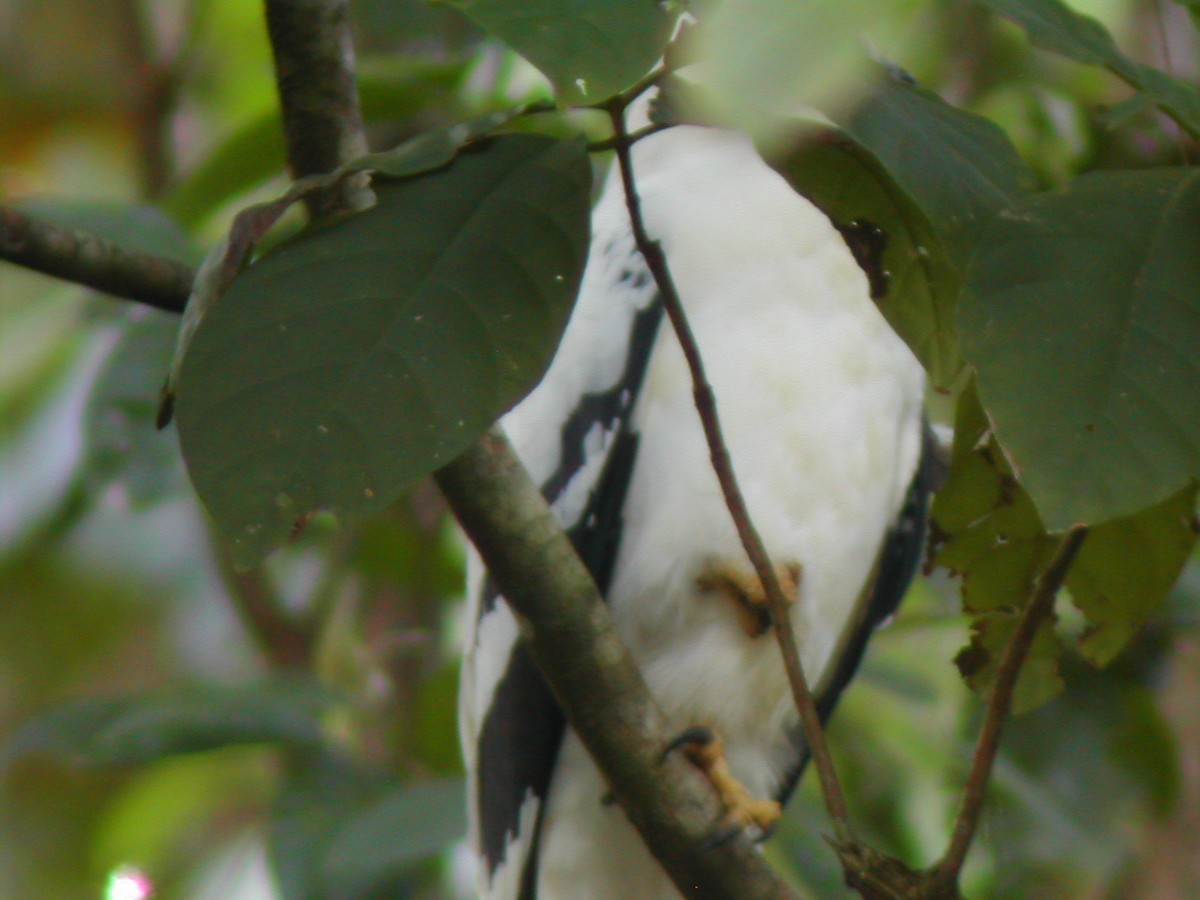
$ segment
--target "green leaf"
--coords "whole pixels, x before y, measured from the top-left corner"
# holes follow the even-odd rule
[[[1155,611],[1178,578],[1194,547],[1197,533],[1196,506],[1197,486],[1191,485],[1162,503],[1133,515],[1110,521],[1093,529],[1086,539],[1068,575],[1066,584],[1076,605],[1086,616],[1091,626],[1079,643],[1085,656],[1096,665],[1107,664]]]
[[[1034,175],[1003,131],[991,121],[947,104],[931,92],[918,87],[900,73],[891,72],[844,123],[845,132],[875,156],[909,197],[917,204],[942,237],[953,263],[964,269],[980,237],[996,215],[1021,199],[1034,186]]]
[[[279,677],[266,681],[234,687],[189,687],[169,689],[138,696],[109,699],[86,698],[67,702],[26,723],[7,741],[0,756],[0,769],[28,756],[52,756],[74,765],[101,766],[141,763],[168,755],[208,750],[237,744],[278,743],[304,747],[317,746],[323,741],[319,717],[332,701],[330,694],[309,678]]]
[[[1193,251],[1200,228],[1200,172],[1166,169],[1129,173],[1093,173],[1079,178],[1066,191],[1033,196],[996,220],[977,250],[960,310],[959,329],[965,357],[976,367],[979,391],[1021,479],[1051,531],[1132,514],[1175,493],[1200,474],[1200,407],[1194,400],[1200,378],[1200,256]]]
[[[420,475],[444,464],[533,387],[550,361],[577,290],[587,252],[591,169],[583,145],[531,135],[509,135],[476,144],[440,171],[398,183],[377,185],[377,206],[329,226],[311,231],[269,253],[238,278],[200,324],[183,365],[179,387],[179,428],[185,459],[197,490],[242,562],[252,562],[283,540],[295,522],[320,508],[353,518],[382,509]]]
[[[648,73],[663,52],[673,21],[660,4],[643,0],[449,0],[484,29],[504,41],[545,74],[553,84],[561,102],[568,104],[590,104],[600,102],[623,90]]]
[[[973,388],[970,384],[960,396],[956,418],[952,465],[946,482],[936,495],[931,511],[935,526],[937,564],[962,577],[963,608],[973,613],[1022,608],[1030,597],[1039,574],[1057,545],[1045,532],[1033,504],[1012,473]]]
[[[1103,65],[1131,85],[1142,91],[1195,137],[1200,135],[1200,93],[1193,86],[1180,81],[1155,68],[1140,63],[1122,54],[1111,36],[1097,20],[1076,12],[1060,0],[980,0],[984,5],[1021,26],[1035,45],[1085,64]]]
[[[328,896],[342,898],[368,897],[385,884],[387,878],[420,861],[443,851],[467,833],[465,787],[461,779],[451,778],[412,783],[391,789],[344,820],[325,850],[322,882]]]
[[[971,626],[971,643],[956,657],[955,662],[968,685],[982,698],[988,697],[993,689],[998,667],[1011,641],[1020,616],[1009,610],[994,610],[982,614],[973,619]],[[1059,669],[1059,658],[1063,648],[1050,620],[1040,625],[1023,664],[1014,690],[1012,708],[1013,715],[1021,715],[1049,701],[1063,689],[1063,681]]]
[[[857,235],[858,257],[872,275],[873,293],[882,312],[922,363],[936,387],[949,388],[962,368],[955,324],[960,277],[950,263],[929,220],[868,150],[834,133],[823,132],[801,142],[798,148],[774,164],[798,191],[811,199],[848,233],[853,247]]]
[[[696,37],[697,76],[710,91],[719,117],[769,144],[783,122],[775,117],[790,117],[808,106],[830,112],[869,90],[873,69],[872,50],[889,58],[902,58],[921,33],[921,20],[928,6],[926,0],[893,0],[887,3],[864,0],[726,0],[703,15]]]

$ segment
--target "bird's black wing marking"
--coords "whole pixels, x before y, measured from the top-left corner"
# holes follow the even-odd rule
[[[871,595],[864,607],[862,620],[854,627],[831,678],[816,698],[817,711],[823,723],[828,720],[838,700],[858,669],[872,633],[895,613],[921,561],[928,521],[928,500],[936,479],[936,440],[927,422],[923,427],[921,458],[898,517],[885,538]],[[808,760],[808,749],[801,729],[797,728],[793,736],[797,750],[797,761],[783,781],[777,799],[785,804],[796,786]]]
[[[507,667],[498,684],[478,737],[478,797],[483,855],[490,874],[504,861],[508,844],[517,833],[521,808],[531,791],[540,803],[521,882],[520,898],[535,897],[537,853],[544,804],[566,726],[565,718],[522,641],[514,647]],[[557,501],[586,461],[585,439],[598,424],[611,437],[601,474],[578,520],[567,524],[567,533],[602,593],[607,591],[619,545],[625,496],[636,458],[637,438],[629,420],[642,386],[662,316],[662,302],[657,297],[633,317],[625,368],[617,382],[605,391],[585,395],[561,430],[560,464],[541,487],[549,503]],[[620,288],[644,289],[648,275],[643,268],[632,266],[621,273]],[[489,578],[485,585],[481,617],[494,607],[500,595]]]

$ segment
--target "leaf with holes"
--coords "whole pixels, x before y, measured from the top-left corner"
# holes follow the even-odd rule
[[[561,335],[581,277],[588,244],[591,169],[583,144],[532,135],[509,135],[471,145],[448,167],[405,181],[377,185],[377,206],[331,225],[311,230],[268,254],[242,274],[202,320],[184,361],[179,384],[178,419],[185,460],[196,489],[243,563],[251,563],[282,541],[296,522],[322,508],[350,518],[382,509],[418,477],[445,463],[533,387],[546,368]]]
[[[968,686],[982,698],[987,698],[994,687],[996,675],[1019,622],[1019,615],[1010,610],[994,610],[977,616],[971,622],[971,643],[956,656],[955,662]],[[1058,694],[1064,686],[1058,666],[1063,646],[1050,620],[1040,624],[1023,663],[1014,689],[1012,707],[1013,715],[1020,715],[1040,706]]]
[[[1055,550],[1056,543],[1046,532],[1030,499],[1014,477],[971,384],[961,393],[956,414],[952,463],[949,477],[936,496],[931,509],[934,526],[935,563],[962,577],[963,608],[974,614],[1000,609],[1020,609],[1027,603],[1039,574]]]
[[[1022,482],[1050,531],[1126,516],[1166,499],[1200,476],[1200,406],[1194,400],[1200,377],[1200,258],[1194,248],[1200,229],[1200,173],[1182,168],[1149,171],[1092,173],[1075,181],[1066,191],[1033,196],[996,219],[977,250],[960,307],[959,326],[964,355],[976,368],[979,392]]]

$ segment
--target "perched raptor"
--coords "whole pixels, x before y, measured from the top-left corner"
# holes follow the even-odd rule
[[[736,474],[769,553],[794,590],[791,619],[822,716],[828,715],[859,661],[870,632],[895,609],[914,571],[924,528],[926,499],[922,369],[876,308],[868,280],[838,227],[764,163],[744,134],[682,125],[638,141],[632,154],[648,234],[661,242],[714,387]],[[752,575],[711,466],[681,349],[664,318],[658,290],[634,244],[620,179],[612,174],[595,210],[592,248],[576,309],[545,381],[503,422],[514,444],[588,565],[661,708],[680,732],[703,725],[720,734],[732,773],[754,796],[787,800],[808,758],[775,641],[760,620],[761,587]],[[513,616],[476,560],[472,561],[470,624],[461,691],[460,716],[469,776],[471,836],[480,859],[480,894],[490,900],[655,900],[679,896],[617,805],[607,802],[605,784],[520,643]]]

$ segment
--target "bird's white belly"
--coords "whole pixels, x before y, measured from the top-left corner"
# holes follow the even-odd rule
[[[818,685],[852,615],[911,477],[919,444],[919,371],[905,371],[908,352],[871,309],[834,310],[816,318],[783,298],[753,311],[702,309],[692,319],[716,395],[736,474],[753,518],[774,563],[799,563],[802,572],[793,621],[809,680]],[[700,723],[719,727],[734,758],[745,751],[767,755],[796,717],[773,636],[748,637],[729,601],[697,591],[696,578],[713,558],[749,566],[711,465],[682,358],[671,335],[656,354],[637,419],[642,428],[636,467],[629,491],[619,559],[609,598],[619,630],[638,660],[657,700],[680,727]],[[760,770],[740,773],[754,791],[770,793],[781,772]]]
[[[852,619],[888,528],[899,510],[919,457],[922,383],[920,367],[871,302],[865,276],[830,223],[763,164],[746,139],[727,132],[680,128],[638,144],[635,162],[649,231],[661,239],[702,352],[741,489],[774,563],[799,563],[803,570],[792,618],[809,681],[821,684]],[[665,321],[634,416],[640,439],[626,502],[619,555],[608,597],[616,624],[665,714],[678,729],[701,723],[720,729],[734,774],[757,796],[773,796],[796,756],[786,730],[797,720],[773,635],[747,636],[730,602],[698,591],[695,581],[710,560],[749,566],[712,468],[692,396],[691,382],[676,340]],[[551,788],[539,857],[539,898],[667,898],[676,894],[617,806],[603,805],[604,784],[573,732],[567,734]]]

